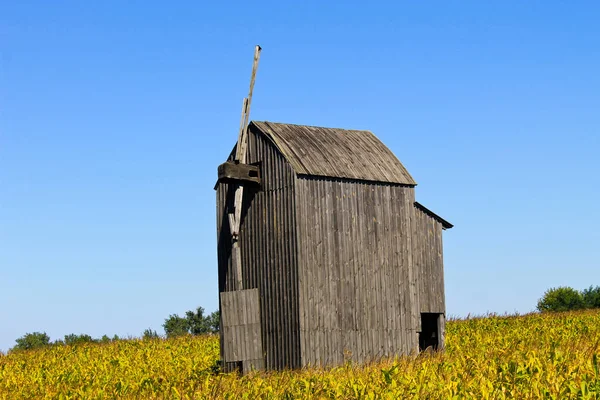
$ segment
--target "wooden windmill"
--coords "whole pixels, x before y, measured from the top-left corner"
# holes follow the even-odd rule
[[[341,365],[349,359],[361,363],[385,357],[414,354],[429,347],[443,349],[446,316],[442,232],[453,225],[415,201],[416,182],[397,157],[371,131],[249,120],[253,88],[261,49],[256,46],[249,93],[243,104],[238,140],[230,152],[227,161],[219,166],[216,193],[217,250],[218,260],[221,360],[226,371],[275,370]]]

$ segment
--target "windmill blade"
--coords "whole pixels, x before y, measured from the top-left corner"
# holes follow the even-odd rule
[[[243,290],[241,256],[241,250],[239,244],[239,231],[241,223],[241,213],[242,209],[244,188],[242,184],[238,184],[235,190],[233,207],[228,216],[232,241],[232,262],[235,273],[235,284],[236,290]],[[243,103],[235,157],[237,163],[245,164],[247,160],[248,132],[248,127],[251,103],[261,49],[258,45],[255,48],[253,65],[251,77],[248,97],[243,99]]]
[[[242,115],[243,124],[241,124],[238,139],[238,145],[236,153],[236,160],[244,164],[246,160],[247,138],[247,131],[253,92],[260,55],[262,49],[258,44],[255,49],[253,65],[250,83],[249,93],[244,104]]]
[[[255,48],[254,58],[248,97],[244,99],[242,110],[241,120],[236,151],[236,161],[242,163],[246,163],[247,155],[248,129],[248,123],[253,92],[260,56],[261,48],[258,44]],[[230,225],[231,231],[234,241],[237,241],[241,222],[241,211],[243,200],[244,187],[240,184],[236,189],[234,203],[234,214],[233,219],[230,215]]]
[[[245,163],[245,156],[243,158],[242,155],[245,155],[247,145],[242,150],[242,143],[247,143],[247,133],[245,129],[247,111],[248,99],[246,96],[243,101],[241,116],[238,136],[238,140],[236,150],[235,160],[242,163]]]

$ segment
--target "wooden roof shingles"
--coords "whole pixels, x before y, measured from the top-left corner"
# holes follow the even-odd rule
[[[250,129],[255,128],[271,139],[298,175],[306,175],[392,183],[415,186],[416,182],[398,159],[372,132],[363,130],[353,130],[278,123],[263,121],[252,121]]]

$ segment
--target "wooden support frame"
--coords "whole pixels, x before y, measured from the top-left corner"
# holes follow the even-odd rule
[[[241,257],[238,239],[241,221],[241,213],[244,189],[242,182],[239,182],[236,188],[234,196],[234,207],[229,214],[230,229],[232,240],[232,259],[236,273],[236,290],[243,290]],[[248,125],[251,103],[261,49],[260,45],[256,45],[255,50],[250,85],[248,97],[244,98],[241,116],[239,137],[236,150],[235,161],[237,165],[245,165],[247,156],[247,147]]]
[[[218,182],[228,183],[249,184],[254,184],[260,186],[261,182],[260,175],[260,168],[256,165],[238,163],[231,161],[229,161],[222,164],[218,167]]]

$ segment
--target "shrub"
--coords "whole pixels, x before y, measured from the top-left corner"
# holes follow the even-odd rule
[[[28,350],[42,347],[46,346],[50,344],[50,337],[44,332],[34,332],[32,333],[27,333],[20,338],[16,339],[17,345],[12,350]]]
[[[576,310],[585,308],[584,297],[579,291],[569,287],[558,287],[556,288],[552,288],[546,291],[543,296],[538,302],[537,309],[542,312],[551,311],[556,312],[563,311]]]
[[[64,335],[64,343],[68,345],[73,345],[87,343],[95,342],[95,341],[90,335],[84,334],[77,335],[75,334]]]
[[[171,314],[162,325],[168,338],[190,334],[193,335],[200,335],[208,333],[214,333],[219,331],[220,319],[220,315],[217,310],[209,315],[205,315],[205,311],[203,307],[197,307],[196,311],[187,311],[184,318],[176,314]]]
[[[151,330],[153,329],[149,328],[143,331],[143,339],[155,339],[160,337],[156,331],[157,330]]]
[[[168,338],[189,334],[189,327],[188,320],[179,316],[176,314],[172,314],[165,321],[163,325],[166,334]]]
[[[584,289],[582,293],[583,298],[586,308],[600,308],[600,287],[596,286],[595,288],[591,286],[587,289]]]

